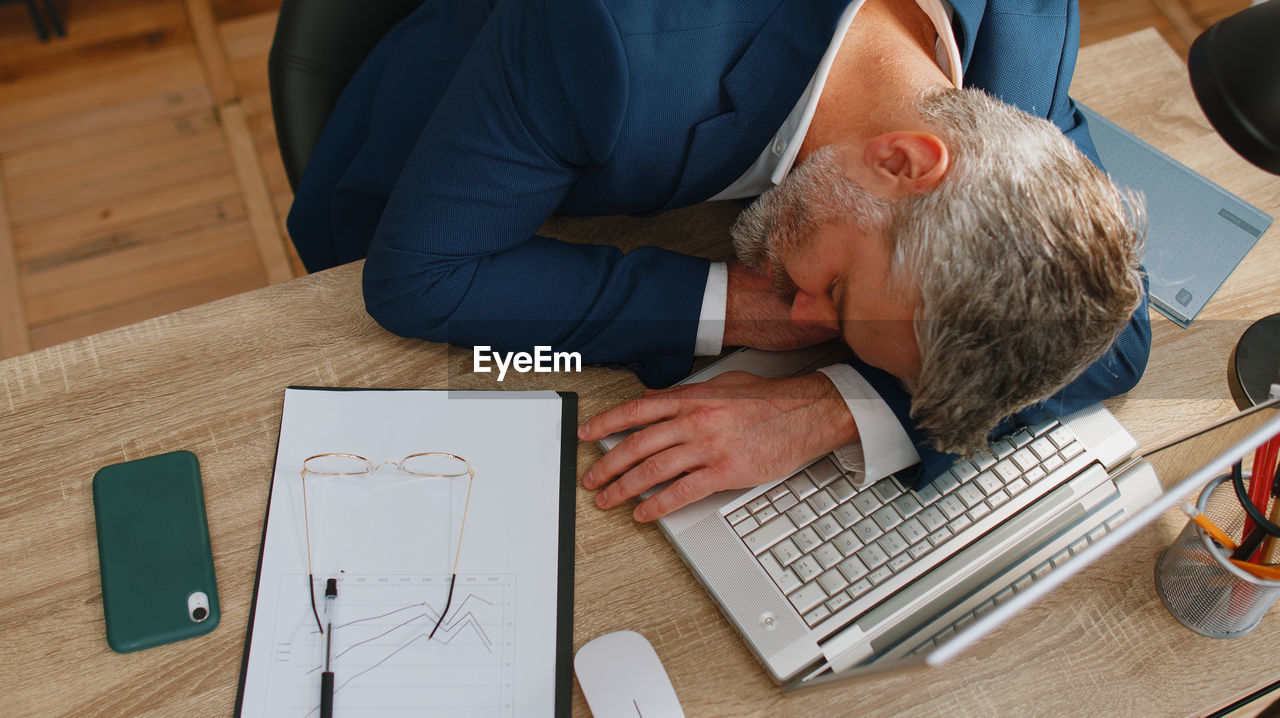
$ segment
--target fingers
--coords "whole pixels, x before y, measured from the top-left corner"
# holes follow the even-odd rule
[[[700,466],[702,457],[699,449],[689,445],[680,445],[649,456],[598,493],[596,497],[596,505],[602,509],[609,509],[641,494],[654,486],[696,469]]]
[[[675,415],[679,405],[660,395],[633,399],[600,413],[589,419],[579,427],[578,436],[581,441],[596,441],[617,432],[670,418]]]
[[[583,475],[582,482],[586,489],[595,489],[603,486],[647,459],[681,442],[683,437],[680,427],[670,420],[650,426],[631,434],[601,458]]]
[[[644,522],[658,519],[675,510],[700,500],[725,487],[717,486],[716,475],[712,469],[700,469],[677,480],[657,494],[642,502],[633,513],[635,520]]]

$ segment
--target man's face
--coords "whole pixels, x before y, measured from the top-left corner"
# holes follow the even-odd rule
[[[735,244],[742,260],[771,274],[781,298],[791,304],[791,320],[797,324],[814,325],[836,330],[859,358],[900,378],[909,379],[919,373],[919,353],[914,331],[915,301],[889,286],[890,255],[887,243],[875,233],[887,217],[887,207],[841,174],[836,151],[819,150],[788,176],[783,183],[762,195],[733,229]]]

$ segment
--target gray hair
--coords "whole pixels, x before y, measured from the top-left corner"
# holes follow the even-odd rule
[[[1121,191],[1050,122],[1032,117],[977,90],[949,88],[921,95],[916,107],[920,116],[943,139],[950,152],[950,167],[936,189],[895,202],[884,235],[891,246],[892,283],[914,291],[918,300],[916,334],[921,360],[920,374],[910,379],[912,415],[941,451],[969,454],[986,446],[986,433],[1004,418],[1059,391],[1104,354],[1140,303],[1142,290],[1138,259],[1146,226],[1142,198]]]

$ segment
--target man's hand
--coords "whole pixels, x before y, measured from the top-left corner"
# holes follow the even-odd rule
[[[601,458],[582,477],[586,489],[603,488],[596,497],[596,505],[607,510],[660,483],[685,474],[656,495],[642,502],[634,513],[635,520],[650,521],[717,491],[754,486],[783,476],[824,453],[857,440],[858,432],[845,402],[827,377],[817,373],[789,379],[768,379],[741,372],[729,372],[703,383],[650,392],[592,417],[579,428],[579,439],[593,441],[619,431],[642,426]]]
[[[725,328],[723,344],[727,346],[744,346],[768,350],[786,350],[815,345],[839,336],[835,331],[816,326],[800,326],[790,320],[790,306],[779,298],[771,278],[736,260],[728,263],[728,280]]]

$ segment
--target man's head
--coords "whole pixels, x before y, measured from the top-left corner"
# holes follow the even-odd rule
[[[838,145],[821,148],[741,215],[732,233],[742,260],[772,272],[781,297],[792,302],[792,320],[837,328],[860,358],[903,379],[912,390],[912,413],[940,450],[967,453],[985,446],[985,433],[1005,416],[1056,393],[1102,355],[1141,301],[1141,281],[1137,265],[1143,219],[1140,203],[1124,196],[1057,128],[973,90],[944,89],[921,95],[914,109],[919,122],[905,131],[880,135],[861,146]]]

